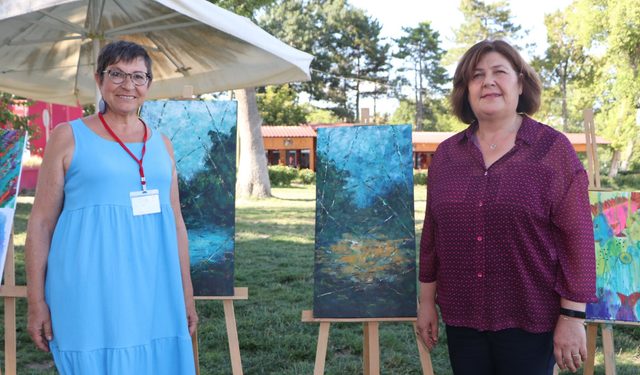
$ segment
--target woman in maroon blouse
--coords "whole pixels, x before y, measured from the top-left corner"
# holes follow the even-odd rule
[[[454,114],[470,127],[440,144],[429,168],[426,214],[420,248],[421,303],[418,315],[418,333],[431,350],[437,344],[439,317],[435,305],[439,306],[446,329],[451,363],[455,374],[523,374],[540,375],[550,373],[556,360],[561,369],[576,370],[587,357],[585,329],[583,325],[586,302],[595,302],[595,254],[585,171],[568,139],[561,133],[528,117],[539,109],[541,98],[541,84],[536,74],[524,61],[515,48],[500,40],[484,40],[471,47],[462,57],[456,70],[451,101]]]

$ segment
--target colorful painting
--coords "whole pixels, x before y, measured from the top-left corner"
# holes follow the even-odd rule
[[[237,103],[230,101],[147,101],[141,111],[141,116],[147,125],[158,130],[171,139],[173,145],[178,177],[182,213],[187,226],[190,250],[191,274],[195,296],[230,296],[234,294],[235,196],[236,168],[236,143]]]
[[[22,166],[22,159],[26,142],[26,133],[14,130],[10,130],[0,129],[0,237],[0,279],[1,281],[6,259],[16,206]]]
[[[589,192],[594,229],[595,248],[596,250],[597,296],[600,302],[587,304],[588,319],[633,322],[639,322],[640,275],[640,192]]]
[[[361,126],[318,129],[317,148],[317,190],[314,295],[314,318],[353,318],[416,317],[416,277],[412,145],[412,134],[410,125],[381,126]]]

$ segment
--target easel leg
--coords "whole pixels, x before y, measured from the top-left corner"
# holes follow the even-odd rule
[[[417,344],[419,352],[420,360],[424,375],[434,375],[432,364],[429,351],[418,335],[416,335]],[[415,332],[419,331],[417,327],[417,322],[413,322]]]
[[[233,300],[223,300],[224,307],[225,317],[227,327],[227,331],[229,344],[231,357],[232,371],[233,375],[241,375],[243,374],[240,354],[239,343],[237,332],[235,316],[233,304]]]
[[[616,375],[615,359],[615,355],[613,339],[613,332],[612,325],[608,324],[602,326],[602,336],[604,357],[605,367],[605,375]]]
[[[594,323],[587,323],[587,351],[588,357],[587,361],[584,365],[584,375],[593,375],[595,362],[596,345],[598,328],[598,324]]]
[[[16,325],[15,302],[15,298],[5,298],[5,375],[16,375],[17,371],[17,358]],[[9,241],[4,273],[4,285],[15,285],[15,269],[14,246],[13,226],[12,228]]]
[[[379,322],[364,322],[364,342],[363,359],[364,375],[380,375],[379,350]]]
[[[323,375],[324,373],[326,359],[326,355],[328,344],[328,340],[330,325],[330,323],[326,322],[321,322],[320,327],[317,348],[315,364],[314,375]]]
[[[198,339],[197,341],[197,328],[196,330],[191,337],[192,339],[192,344],[194,357],[195,365],[196,375],[200,375],[199,362]]]

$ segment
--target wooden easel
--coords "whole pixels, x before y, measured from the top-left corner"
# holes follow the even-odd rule
[[[248,300],[248,287],[235,287],[233,296],[197,296],[193,298],[196,300],[222,300],[224,309],[231,359],[232,371],[233,375],[243,375],[236,323],[233,300]],[[196,371],[196,375],[200,375],[198,342],[197,337],[197,329],[192,337],[192,341]],[[183,97],[172,99],[177,100],[189,101],[194,100],[196,101],[200,99],[193,97],[193,86],[186,84],[183,88]]]
[[[602,331],[602,336],[605,371],[606,375],[616,375],[615,360],[615,355],[613,339],[613,324],[632,325],[640,325],[639,323],[633,322],[615,322],[600,320],[587,320],[587,352],[588,358],[584,365],[583,375],[593,375],[594,371],[597,335],[599,325]],[[585,131],[587,148],[589,185],[589,191],[611,191],[611,189],[602,188],[600,184],[600,179],[599,164],[595,134],[595,129],[594,118],[592,109],[586,109],[583,111],[585,126]],[[557,375],[557,365],[555,373]]]
[[[17,375],[17,364],[16,317],[16,298],[27,298],[27,286],[15,286],[15,266],[13,232],[12,226],[6,258],[4,273],[4,283],[0,289],[0,297],[4,297],[5,320],[4,324],[5,344],[5,375]]]
[[[364,338],[363,355],[363,375],[380,375],[379,340],[379,332],[378,330],[380,322],[413,322],[414,328],[417,332],[417,318],[313,318],[313,310],[304,310],[302,313],[302,322],[320,323],[320,327],[317,348],[314,371],[314,375],[320,375],[324,374],[330,324],[332,322],[348,322],[363,323],[364,327],[363,338]],[[429,351],[419,337],[416,337],[419,353],[424,375],[434,375],[433,369],[430,357]]]
[[[616,371],[615,366],[615,356],[613,340],[613,331],[612,322],[594,320],[587,322],[587,350],[588,358],[585,364],[583,375],[592,375],[594,371],[596,346],[598,326],[601,326],[602,332],[603,347],[605,366],[605,374],[610,375],[615,375]],[[611,191],[611,189],[602,188],[600,182],[599,158],[598,157],[593,110],[589,108],[583,111],[587,150],[589,185],[589,191]],[[617,324],[623,324],[626,322],[616,323]]]
[[[596,345],[598,326],[600,326],[602,331],[602,336],[605,372],[606,375],[616,375],[615,354],[613,339],[613,324],[620,325],[630,325],[639,326],[640,323],[636,322],[615,321],[615,322],[600,320],[592,320],[587,322],[587,346],[588,360],[585,362],[583,375],[593,375],[594,371]]]
[[[586,140],[587,154],[587,163],[588,161],[587,169],[589,184],[589,191],[611,191],[611,189],[603,188],[601,187],[600,178],[600,170],[597,149],[597,144],[595,132],[593,109],[583,109],[583,114]]]
[[[232,370],[233,375],[243,375],[240,353],[236,322],[234,309],[233,300],[248,300],[248,287],[235,287],[233,296],[196,296],[194,300],[222,300],[223,302],[228,338],[230,351]],[[193,347],[196,371],[196,375],[200,374],[198,351],[197,330],[192,337]]]

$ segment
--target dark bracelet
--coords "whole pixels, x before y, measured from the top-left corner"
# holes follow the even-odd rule
[[[587,316],[585,312],[574,310],[563,308],[561,306],[560,310],[560,314],[563,315],[570,317],[581,319],[586,319]]]

